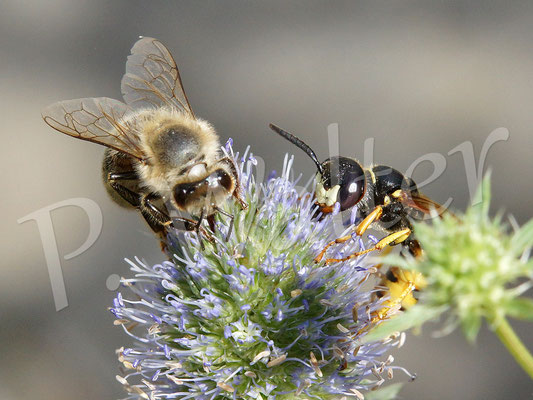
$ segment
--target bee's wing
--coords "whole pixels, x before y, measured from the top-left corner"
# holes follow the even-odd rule
[[[124,115],[131,109],[121,102],[110,98],[86,98],[56,102],[42,110],[42,117],[47,124],[58,131],[77,138],[97,143],[127,154],[142,161],[143,154],[139,144],[139,138],[135,132],[129,128],[124,120]]]
[[[194,114],[188,100],[182,85],[180,74],[175,61],[166,47],[157,39],[145,37],[136,42],[132,48],[126,63],[126,74],[122,77],[121,88],[125,102],[134,108],[151,107],[160,107],[165,106],[179,109],[194,118]]]

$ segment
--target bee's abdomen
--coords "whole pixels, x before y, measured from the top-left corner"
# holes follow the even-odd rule
[[[107,192],[111,199],[117,204],[128,209],[134,207],[131,203],[127,201],[120,195],[117,192],[110,184],[109,177],[110,174],[135,171],[134,160],[129,156],[121,152],[111,149],[106,149],[102,165],[102,177]],[[134,179],[132,180],[126,180],[119,182],[128,189],[134,192],[139,192],[139,179]]]

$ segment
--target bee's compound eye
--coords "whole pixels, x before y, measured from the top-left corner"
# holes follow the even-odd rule
[[[173,189],[173,195],[175,202],[179,209],[186,210],[187,206],[191,199],[191,196],[194,194],[198,187],[198,181],[193,183],[183,183],[176,185]]]
[[[210,202],[215,202],[220,200],[227,196],[227,194],[232,192],[235,186],[231,176],[223,169],[217,169],[208,176],[193,182],[183,183],[177,184],[173,189],[173,197],[175,204],[179,209],[191,212],[191,210],[202,206],[207,201],[210,205]]]
[[[207,178],[211,189],[215,189],[218,187],[222,187],[228,191],[232,191],[231,190],[233,186],[233,182],[231,178],[227,172],[223,169],[219,169],[214,172]]]
[[[340,204],[341,210],[345,210],[351,208],[361,200],[365,191],[365,177],[364,172],[359,163],[354,160],[348,159],[348,163],[345,158],[341,164],[339,169],[340,175],[340,188],[338,194],[338,201]]]

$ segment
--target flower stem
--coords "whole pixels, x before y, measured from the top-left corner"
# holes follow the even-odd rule
[[[498,337],[525,372],[533,379],[533,357],[509,324],[505,318],[501,318],[495,328],[495,332]]]

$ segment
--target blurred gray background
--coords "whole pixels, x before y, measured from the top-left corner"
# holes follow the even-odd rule
[[[106,96],[120,99],[120,81],[128,53],[139,35],[158,37],[175,55],[193,109],[216,126],[223,141],[232,136],[239,151],[249,143],[270,169],[280,169],[285,151],[296,152],[296,170],[310,174],[314,166],[303,154],[271,133],[267,123],[273,122],[303,137],[323,159],[328,156],[327,125],[338,122],[342,154],[362,158],[364,139],[375,137],[374,159],[405,171],[418,158],[429,153],[442,153],[447,167],[440,177],[422,190],[439,202],[453,196],[453,207],[463,209],[470,198],[462,154],[447,154],[464,141],[472,142],[477,163],[484,140],[495,128],[504,127],[511,133],[508,141],[496,143],[489,151],[484,168],[493,168],[493,210],[506,209],[522,223],[531,217],[533,129],[533,2],[412,2],[223,1],[195,2],[173,1],[26,1],[4,0],[0,2],[0,96],[2,115],[2,176],[0,300],[0,400],[114,399],[125,395],[114,377],[119,371],[114,349],[132,342],[115,326],[108,310],[115,293],[106,288],[106,280],[111,274],[128,275],[123,258],[138,255],[154,263],[162,260],[158,245],[139,216],[116,207],[107,197],[99,176],[103,148],[56,133],[42,122],[39,111],[49,103],[64,99]],[[533,385],[485,327],[474,346],[468,346],[458,333],[436,340],[426,328],[421,336],[410,335],[405,347],[395,353],[396,361],[419,376],[402,391],[402,399],[523,399],[532,397]],[[75,197],[91,198],[100,205],[104,218],[103,231],[94,245],[80,256],[61,262],[70,306],[56,313],[39,231],[34,221],[17,225],[17,219],[56,202]],[[68,206],[52,214],[60,256],[77,249],[88,234],[88,219],[80,209]],[[421,182],[433,172],[430,162],[417,166],[413,177]],[[528,346],[533,348],[531,325],[514,324]]]

